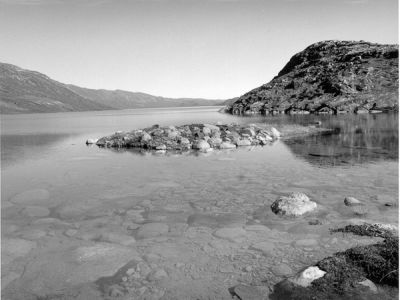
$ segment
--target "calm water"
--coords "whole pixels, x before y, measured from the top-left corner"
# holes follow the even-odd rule
[[[98,232],[116,232],[124,236],[132,236],[137,240],[132,249],[142,256],[160,246],[166,249],[181,242],[180,257],[171,256],[154,264],[149,263],[150,268],[164,267],[168,274],[168,284],[158,281],[143,281],[142,296],[149,293],[163,299],[172,299],[187,290],[183,297],[204,299],[206,286],[221,299],[229,298],[226,289],[240,280],[249,283],[266,279],[274,283],[285,275],[278,272],[284,264],[294,273],[303,267],[352,243],[347,237],[332,237],[327,229],[359,219],[394,224],[398,224],[398,115],[316,116],[237,117],[218,113],[215,107],[173,109],[150,109],[96,112],[1,116],[1,154],[2,252],[2,290],[6,299],[33,299],[38,295],[56,294],[78,284],[94,281],[107,274],[106,270],[99,270],[97,265],[79,265],[79,268],[94,268],[99,276],[77,275],[86,273],[77,267],[70,254],[84,246],[111,244],[120,245],[118,240],[109,240],[99,237]],[[319,119],[324,126],[334,129],[335,134],[295,139],[287,142],[279,141],[270,146],[224,151],[205,154],[161,155],[122,150],[118,151],[85,146],[86,139],[100,137],[118,131],[146,127],[154,124],[167,125],[225,122],[251,123],[264,122],[278,125],[286,123],[309,124]],[[214,232],[217,228],[237,226],[265,225],[270,231],[269,241],[273,240],[279,256],[245,257],[256,252],[251,245],[261,238],[250,235],[239,241],[215,239]],[[313,215],[298,219],[281,218],[271,213],[269,206],[278,196],[293,191],[304,192],[321,206]],[[156,240],[139,238],[136,227],[127,228],[127,222],[133,222],[138,228],[143,224],[155,222],[168,225],[169,231]],[[237,268],[230,273],[207,270],[205,261],[200,259],[207,253],[207,261],[216,261],[224,267],[232,265],[232,261],[224,261],[222,257],[234,255],[238,256]],[[367,208],[365,212],[355,212],[343,205],[344,196],[352,196],[364,202]],[[196,267],[185,269],[185,277],[174,269],[181,261],[185,267],[191,262]],[[253,271],[243,280],[241,267],[254,263]],[[28,250],[16,254],[13,247],[19,248],[25,241],[29,241]],[[323,219],[323,226],[309,226],[308,220]],[[126,260],[110,266],[117,269],[130,260]],[[383,205],[390,202],[395,204],[391,207]],[[307,241],[296,245],[292,241]],[[222,243],[219,248],[212,243]],[[262,268],[258,262],[264,259]],[[79,279],[68,281],[66,277]],[[192,278],[187,283],[183,278]],[[194,241],[203,245],[195,246]]]

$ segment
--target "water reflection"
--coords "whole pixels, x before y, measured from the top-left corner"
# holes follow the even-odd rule
[[[322,126],[334,129],[333,134],[327,135],[311,136],[304,138],[297,138],[286,142],[287,145],[294,154],[305,159],[310,163],[325,166],[353,165],[381,160],[398,160],[398,114],[383,114],[381,115],[349,116],[341,118],[329,118],[322,121]]]
[[[28,134],[24,135],[1,135],[1,160],[2,164],[8,165],[16,162],[21,160],[37,158],[38,156],[42,157],[46,156],[51,146],[69,137],[71,134]]]
[[[322,127],[333,129],[333,133],[296,138],[284,141],[290,151],[298,157],[304,158],[309,163],[320,166],[341,166],[359,164],[382,160],[398,160],[398,114],[382,114],[380,115],[356,115],[334,116],[291,116],[244,118],[243,120],[273,124],[279,128],[280,125],[289,124],[309,125],[319,121]],[[110,150],[116,153],[129,153],[142,156],[170,156],[189,155],[200,156],[211,155],[214,153],[228,152],[225,150],[216,150],[209,153],[204,153],[196,151],[151,151],[143,149],[124,149],[113,148],[104,150]],[[243,147],[228,151],[248,150],[252,150],[254,147]],[[272,142],[270,146],[275,146]],[[262,146],[255,146],[258,148]]]

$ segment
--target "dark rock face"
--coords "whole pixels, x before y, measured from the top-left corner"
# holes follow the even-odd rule
[[[279,113],[300,114],[314,113],[319,114],[336,114],[353,112],[358,113],[375,113],[398,110],[398,45],[383,45],[360,41],[322,41],[314,44],[293,56],[286,65],[272,81],[243,95],[235,102],[227,106],[226,111],[235,114],[250,114],[254,113],[273,114]]]

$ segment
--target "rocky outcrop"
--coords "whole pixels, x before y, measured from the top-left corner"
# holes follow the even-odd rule
[[[228,125],[192,124],[190,125],[161,127],[157,125],[141,130],[134,130],[128,133],[118,132],[113,135],[99,139],[96,144],[102,147],[116,147],[139,148],[162,151],[167,150],[188,150],[192,149],[202,151],[206,151],[212,148],[221,148],[226,149],[244,145],[253,145],[264,144],[275,139],[272,136],[271,130],[255,126],[242,126],[233,124]],[[248,133],[251,130],[252,134]]]
[[[377,44],[361,41],[323,41],[311,45],[301,52],[294,55],[278,75],[269,82],[243,95],[235,102],[227,106],[226,111],[233,114],[272,113],[307,114],[311,113],[320,114],[335,114],[352,112],[361,113],[367,112],[374,113],[398,110],[398,45],[387,45]]]

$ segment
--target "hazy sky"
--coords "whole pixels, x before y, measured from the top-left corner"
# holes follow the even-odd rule
[[[182,97],[228,98],[238,96],[272,79],[292,56],[314,42],[331,39],[362,40],[383,43],[398,43],[398,0],[193,0],[0,0],[0,61],[41,72],[61,82],[92,88],[119,89],[145,92],[160,96]]]

